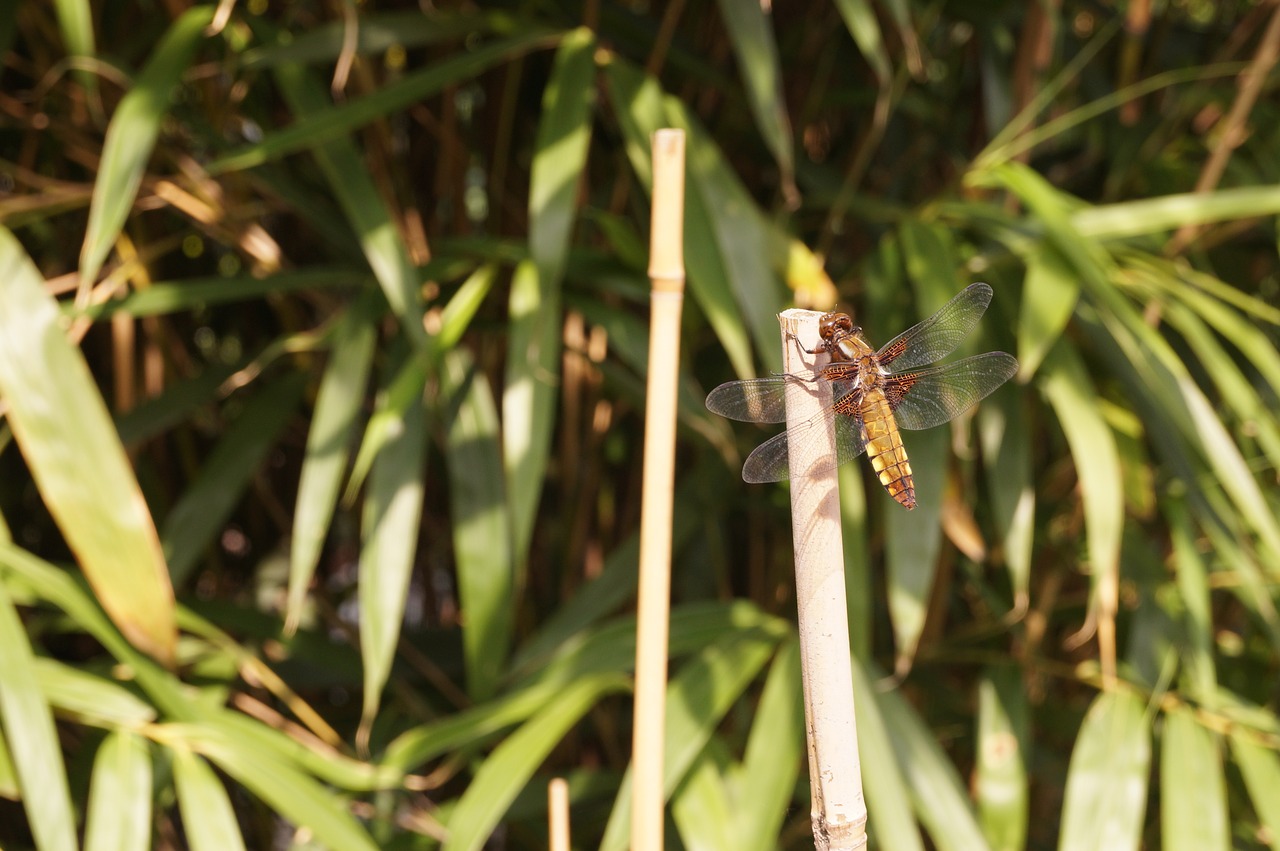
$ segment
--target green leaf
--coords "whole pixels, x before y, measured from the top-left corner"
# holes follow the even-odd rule
[[[1280,214],[1280,187],[1273,185],[1261,185],[1224,188],[1208,192],[1195,192],[1132,200],[1110,204],[1088,206],[1073,213],[1070,220],[1082,237],[1101,240],[1121,239],[1170,231],[1186,226],[1201,225]]]
[[[86,818],[85,851],[125,851],[151,848],[152,788],[152,772],[151,757],[147,741],[135,733],[121,730],[111,733],[101,744],[95,757]]]
[[[313,145],[311,149],[346,217],[358,237],[366,258],[391,308],[408,339],[419,349],[426,344],[426,335],[423,325],[423,308],[417,272],[391,213],[376,186],[362,155],[350,138],[339,136]],[[306,68],[296,65],[283,65],[274,70],[278,86],[302,124],[310,116],[322,114],[330,101]]]
[[[1111,692],[1098,695],[1085,718],[1070,759],[1062,816],[1061,851],[1096,851],[1103,848],[1118,851],[1138,848],[1145,814],[1150,756],[1150,731],[1143,704],[1137,697],[1127,692]]]
[[[714,741],[697,761],[673,796],[671,803],[671,814],[684,848],[690,851],[715,851],[719,849],[750,847],[736,842],[734,836],[739,832],[732,829],[738,822],[716,762],[711,753]],[[758,843],[763,837],[751,836]],[[773,847],[771,841],[764,847]]]
[[[191,851],[242,851],[245,846],[230,799],[222,783],[205,760],[182,747],[172,749],[174,778],[180,812]]]
[[[175,749],[185,747],[205,756],[289,822],[308,829],[322,846],[353,851],[375,851],[377,846],[349,811],[347,806],[330,791],[274,751],[265,749],[216,719],[210,719],[199,724],[174,724],[153,728],[153,736],[159,741]]]
[[[1030,739],[1028,703],[1020,672],[1012,667],[990,669],[979,684],[978,727],[976,745],[975,789],[981,825],[993,851],[1016,851],[1026,846],[1029,797],[1026,748]]]
[[[459,599],[464,620],[463,647],[469,693],[478,700],[491,696],[506,665],[514,624],[514,605],[519,593],[515,583],[496,410],[489,384],[464,351],[458,348],[445,356],[441,378],[442,397],[450,400],[446,424],[446,465],[448,469]]]
[[[259,389],[236,416],[192,483],[187,488],[165,520],[162,536],[173,580],[179,584],[186,578],[208,546],[221,531],[266,455],[295,411],[306,383],[306,375],[299,373],[291,373]]]
[[[350,451],[350,442],[357,419],[361,414],[377,336],[373,317],[356,308],[348,312],[337,329],[333,346],[316,399],[298,486],[291,546],[287,615],[288,633],[297,628],[307,591],[329,530]]]
[[[449,835],[443,846],[444,851],[478,851],[484,844],[518,792],[527,784],[533,773],[574,724],[606,695],[627,691],[630,683],[626,678],[615,674],[603,674],[573,682],[561,690],[532,718],[486,758],[449,817]]]
[[[155,48],[129,91],[120,101],[108,127],[94,188],[86,234],[80,257],[80,286],[85,287],[95,279],[109,251],[119,235],[134,201],[172,95],[191,61],[213,16],[212,6],[197,6],[187,10],[175,21]]]
[[[82,722],[109,728],[118,727],[139,728],[156,720],[157,714],[155,707],[141,699],[131,690],[99,675],[52,659],[42,657],[35,659],[35,671],[41,691],[50,703],[63,715],[73,717]]]
[[[1025,382],[1034,375],[1043,359],[1060,337],[1072,315],[1079,296],[1079,283],[1074,273],[1054,248],[1047,246],[1028,257],[1018,329],[1018,354],[1020,380]]]
[[[71,800],[57,732],[51,710],[39,688],[31,645],[7,587],[8,576],[0,582],[0,721],[18,778],[28,822],[37,847],[43,851],[77,848],[75,829],[76,819]]]
[[[1227,790],[1219,744],[1216,736],[1196,721],[1190,709],[1181,708],[1166,713],[1161,744],[1160,787],[1160,804],[1162,847],[1168,851],[1203,851],[1208,848],[1229,851],[1233,846],[1227,803]]]
[[[233,152],[208,164],[207,171],[214,175],[247,169],[349,134],[372,122],[404,109],[449,87],[481,76],[488,69],[554,43],[560,36],[542,27],[527,27],[520,34],[489,43],[402,77],[361,98],[309,114],[286,128],[269,135],[262,141]]]
[[[1095,590],[1104,581],[1115,582],[1120,568],[1119,558],[1124,522],[1124,508],[1122,478],[1114,436],[1102,416],[1096,394],[1085,369],[1074,349],[1060,343],[1052,350],[1042,366],[1040,386],[1059,421],[1067,440],[1080,484],[1089,559]]]
[[[992,394],[978,410],[978,426],[995,524],[1003,539],[1003,553],[1014,597],[1014,611],[1022,611],[1028,607],[1035,522],[1036,498],[1032,452],[1033,434],[1028,424],[1024,389],[1011,383]]]
[[[752,802],[750,807],[739,812],[724,824],[733,827],[734,842],[719,848],[731,847],[745,851],[756,849],[763,851],[776,847],[780,831],[788,812],[804,752],[803,732],[805,723],[798,642],[790,639],[781,644],[771,666],[755,711],[741,767],[732,776],[733,801]]]
[[[836,5],[847,28],[865,59],[871,67],[882,87],[892,81],[892,67],[876,15],[868,0],[836,0]]]
[[[755,0],[719,0],[720,10],[736,56],[739,70],[744,81],[748,104],[765,143],[779,166],[783,185],[792,183],[795,167],[791,127],[784,98],[781,65],[768,14],[769,7]]]
[[[712,211],[694,186],[686,185],[684,255],[691,293],[714,330],[737,374],[746,377],[753,374],[749,337],[744,328],[734,296],[727,262],[720,252],[708,249],[716,244]],[[652,181],[649,142],[652,133],[667,125],[662,90],[657,80],[624,61],[616,59],[604,67],[606,90],[624,135],[628,159],[639,180],[648,188]],[[775,351],[776,325],[771,334],[767,358]],[[767,310],[777,311],[776,303]]]
[[[866,669],[864,662],[855,658],[852,669],[859,756],[864,769],[864,788],[868,809],[868,830],[876,839],[878,847],[900,851],[923,851],[924,844],[912,810],[913,805],[907,778],[895,752],[895,744],[875,687],[869,679],[878,672]],[[870,767],[874,767],[874,782],[865,782],[870,776]]]
[[[426,416],[423,403],[409,406],[399,427],[374,460],[365,497],[362,525],[359,596],[361,651],[364,664],[364,689],[362,725],[371,725],[378,710],[382,690],[390,674],[408,597],[409,584],[418,550],[418,540],[425,489]]]
[[[903,767],[906,786],[914,803],[917,814],[939,851],[979,851],[988,847],[956,770],[918,713],[897,690],[879,692],[864,684],[861,691],[855,690],[860,707],[868,702],[868,695],[874,700],[890,739],[894,756],[891,761]],[[859,722],[861,726],[862,711],[859,707]],[[873,676],[872,669],[862,675]],[[882,765],[866,761],[866,765]],[[878,780],[869,786],[878,786]]]
[[[1273,748],[1262,745],[1250,737],[1246,730],[1234,727],[1229,734],[1232,753],[1244,779],[1244,784],[1259,821],[1270,837],[1269,845],[1275,851],[1280,848],[1280,797],[1275,794],[1280,787],[1280,754]]]
[[[665,708],[664,789],[668,797],[692,766],[727,711],[740,697],[775,648],[777,640],[772,634],[744,632],[730,635],[719,643],[708,646],[698,655],[682,666],[668,686]],[[600,846],[605,851],[614,851],[626,847],[630,829],[632,773],[629,768],[620,788]]]
[[[58,307],[45,291],[43,279],[10,232],[0,229],[0,394],[8,406],[7,421],[44,500],[104,608],[131,642],[163,661],[172,660],[176,638],[172,588],[154,524],[108,412],[81,352],[67,341]]]

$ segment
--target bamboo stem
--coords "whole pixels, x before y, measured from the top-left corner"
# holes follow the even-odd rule
[[[549,851],[570,851],[570,826],[568,784],[563,778],[555,777],[548,783]]]
[[[856,736],[838,488],[835,469],[811,477],[805,473],[826,454],[835,452],[834,430],[829,430],[829,445],[817,446],[790,445],[792,519],[799,627],[812,800],[812,826],[816,849],[856,849],[866,845],[866,814]],[[801,351],[801,347],[816,348],[820,312],[792,309],[780,315],[783,333],[784,368],[787,373],[808,374],[818,367],[817,357]],[[831,387],[824,381],[808,383],[789,382],[786,404],[788,429],[806,420],[831,403]]]
[[[655,132],[652,143],[654,177],[649,271],[652,285],[652,307],[647,390],[640,532],[636,681],[632,768],[633,772],[631,846],[636,851],[659,851],[663,846],[664,814],[664,743],[671,543],[670,535],[673,506],[676,411],[680,323],[685,275],[683,262],[684,132],[676,129]]]

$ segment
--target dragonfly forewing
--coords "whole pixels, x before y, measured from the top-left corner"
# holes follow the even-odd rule
[[[713,389],[706,398],[706,407],[711,411],[734,420],[761,423],[775,423],[784,421],[786,417],[785,402],[785,390],[788,378],[782,376],[769,377],[729,382]]]
[[[888,367],[892,364],[895,372],[933,363],[954,351],[975,326],[985,312],[993,296],[992,288],[984,283],[974,283],[958,294],[932,316],[905,331],[883,346],[876,355],[882,366]]]

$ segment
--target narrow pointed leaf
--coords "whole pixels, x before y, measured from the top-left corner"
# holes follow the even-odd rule
[[[767,5],[754,0],[719,0],[722,17],[737,59],[738,69],[745,83],[745,93],[757,127],[780,169],[784,183],[790,183],[795,169],[791,126],[783,93],[782,71]]]
[[[205,760],[181,746],[172,750],[174,778],[180,812],[191,851],[243,851],[245,846],[230,799],[223,784]]]
[[[1100,694],[1087,713],[1071,756],[1063,805],[1060,851],[1096,851],[1103,848],[1115,851],[1138,848],[1146,808],[1147,786],[1150,758],[1150,732],[1142,701],[1125,691]]]
[[[8,406],[7,421],[44,500],[104,608],[125,635],[139,647],[161,660],[171,660],[176,640],[172,588],[155,526],[104,402],[81,352],[67,341],[58,306],[44,291],[42,278],[14,236],[0,228],[0,395]]]
[[[1196,721],[1189,709],[1179,709],[1165,714],[1161,747],[1160,784],[1160,808],[1163,848],[1167,851],[1204,851],[1209,848],[1228,851],[1233,847],[1227,805],[1227,790],[1220,749],[1216,736]]]
[[[1060,337],[1072,314],[1079,296],[1079,284],[1076,275],[1052,247],[1046,247],[1028,258],[1020,315],[1017,329],[1019,372],[1023,381],[1034,375],[1045,356]]]
[[[1014,667],[990,670],[979,684],[977,755],[975,783],[981,825],[993,851],[1016,851],[1026,846],[1029,795],[1026,746],[1030,739],[1028,724],[1029,709],[1020,674]]]
[[[152,785],[151,757],[147,741],[135,733],[117,730],[109,735],[100,746],[95,757],[86,820],[85,851],[144,851],[151,848]]]
[[[212,6],[197,6],[188,10],[173,23],[154,50],[129,91],[119,103],[109,125],[96,178],[86,234],[80,257],[80,278],[82,285],[93,280],[120,232],[134,201],[172,95],[198,48],[214,12]]]

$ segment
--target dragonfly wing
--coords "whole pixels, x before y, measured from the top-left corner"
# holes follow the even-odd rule
[[[804,455],[811,455],[810,444],[828,441],[828,427],[834,427],[836,450],[835,455],[824,455],[805,471],[805,476],[816,475],[827,471],[856,457],[865,451],[865,439],[860,416],[836,413],[841,401],[837,401],[834,407],[826,408],[788,430],[771,438],[756,448],[746,460],[743,470],[743,480],[752,483],[780,481],[791,478],[789,451],[794,446]]]
[[[942,366],[888,377],[885,381],[885,393],[898,425],[903,429],[916,430],[931,428],[951,420],[991,393],[1017,372],[1016,358],[1002,352],[989,352]]]
[[[709,393],[705,405],[711,411],[734,420],[762,423],[774,423],[785,421],[785,398],[786,376],[769,377],[729,382],[718,386]]]
[[[896,371],[931,364],[955,350],[984,314],[993,296],[991,287],[984,283],[974,283],[958,294],[932,316],[905,331],[886,344],[877,354],[880,365],[887,367],[892,363]]]

